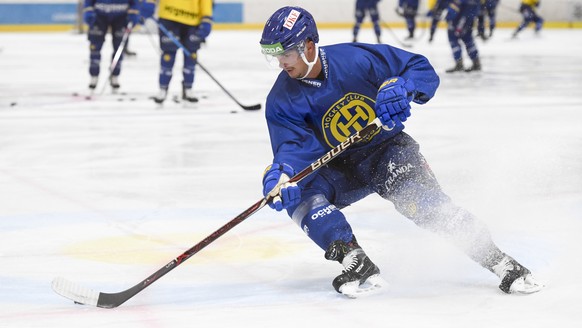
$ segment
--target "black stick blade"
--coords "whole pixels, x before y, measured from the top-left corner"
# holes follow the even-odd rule
[[[257,105],[245,106],[240,106],[245,110],[251,110],[249,111],[256,110],[260,110],[262,106],[260,105],[262,104],[255,104]]]

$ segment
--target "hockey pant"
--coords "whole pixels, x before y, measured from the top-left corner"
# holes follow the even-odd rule
[[[474,60],[479,57],[478,50],[475,43],[473,36],[473,29],[474,19],[469,19],[461,23],[457,22],[448,22],[448,37],[451,48],[453,53],[453,57],[456,62],[462,59],[462,50],[461,46],[460,41],[464,44],[468,55],[471,60]]]
[[[126,15],[109,16],[101,15],[97,15],[96,23],[88,30],[88,39],[90,43],[90,61],[89,72],[91,76],[98,76],[100,72],[101,56],[101,50],[105,40],[106,35],[109,29],[111,29],[113,50],[112,59],[121,44],[127,21]],[[118,76],[120,73],[123,54],[122,54],[116,66],[113,70],[112,76]]]
[[[340,239],[346,242],[352,241],[352,230],[341,209],[375,192],[393,203],[396,210],[419,226],[440,235],[454,243],[476,262],[489,269],[503,255],[493,242],[486,226],[466,210],[454,204],[442,190],[424,158],[420,153],[418,144],[408,135],[402,132],[379,147],[349,155],[347,158],[338,158],[315,173],[316,175],[303,189],[301,202],[296,207],[287,209],[290,216],[317,245],[325,251],[333,241]]]
[[[367,12],[369,13],[371,20],[373,24],[375,34],[378,38],[381,34],[381,29],[379,23],[379,15],[377,7],[377,2],[373,1],[358,0],[356,3],[355,15],[356,21],[353,30],[353,36],[356,38],[359,33],[360,28],[363,21]]]
[[[196,36],[197,26],[192,26],[164,19],[160,19],[160,23],[164,25],[180,42],[191,54],[191,56],[184,55],[184,59],[182,72],[183,76],[183,84],[184,88],[188,89],[192,88],[194,81],[195,68],[197,61],[197,52],[201,44],[201,40]],[[160,30],[160,45],[162,52],[160,64],[161,68],[159,78],[159,82],[160,88],[167,89],[171,81],[173,68],[176,58],[176,54],[179,47]]]

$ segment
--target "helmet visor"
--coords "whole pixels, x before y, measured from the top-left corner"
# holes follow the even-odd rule
[[[299,60],[304,49],[304,43],[303,41],[289,49],[284,50],[282,45],[279,43],[272,45],[261,45],[263,53],[270,67],[277,68],[281,69],[286,67],[295,65]]]

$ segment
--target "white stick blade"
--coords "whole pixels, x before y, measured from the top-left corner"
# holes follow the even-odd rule
[[[76,303],[84,304],[88,305],[97,306],[98,301],[99,297],[99,293],[89,288],[83,287],[61,277],[58,277],[53,280],[52,285],[52,289],[58,294],[64,297],[72,300]]]

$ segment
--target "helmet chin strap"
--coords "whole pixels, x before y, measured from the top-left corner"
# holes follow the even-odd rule
[[[308,61],[305,55],[304,51],[300,53],[301,58],[308,67],[306,74],[302,77],[297,79],[301,80],[304,79],[309,75],[317,61],[318,57],[319,48],[317,44],[315,44],[315,56],[313,61],[311,62]]]

